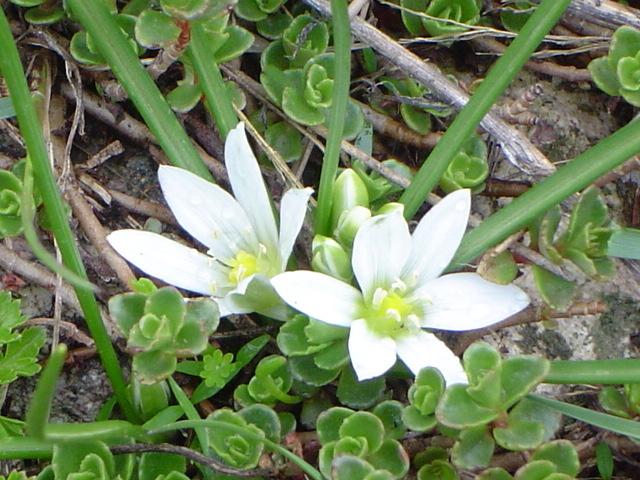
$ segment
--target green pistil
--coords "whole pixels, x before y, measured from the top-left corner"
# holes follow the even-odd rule
[[[400,329],[413,326],[417,324],[417,320],[412,303],[405,298],[394,289],[389,291],[379,288],[375,292],[367,315],[366,320],[371,329],[380,335],[385,337],[392,336]]]
[[[244,251],[240,251],[231,262],[231,270],[229,273],[229,279],[232,284],[239,284],[243,279],[259,272],[258,266],[259,262],[258,258],[254,255]]]

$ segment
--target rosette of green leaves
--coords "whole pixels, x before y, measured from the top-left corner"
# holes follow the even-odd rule
[[[51,465],[40,474],[38,478],[63,478],[73,480],[114,480],[130,478],[134,468],[134,459],[132,455],[126,455],[114,456],[104,442],[93,440],[86,440],[82,442],[74,441],[59,442],[54,445]]]
[[[414,467],[418,469],[417,476],[417,480],[459,480],[459,476],[456,469],[449,461],[449,455],[448,451],[440,447],[428,447],[417,455],[414,460]]]
[[[40,369],[37,359],[38,354],[45,342],[46,338],[45,332],[40,327],[29,327],[20,331],[15,330],[27,321],[27,317],[21,314],[19,300],[13,300],[10,293],[6,291],[0,291],[0,385],[7,384],[14,381],[19,376],[31,376],[37,373]]]
[[[261,59],[262,72],[260,78],[262,84],[268,94],[285,112],[292,119],[304,125],[317,125],[325,122],[332,99],[334,68],[333,54],[324,53],[328,45],[328,30],[325,24],[316,20],[309,15],[300,15],[294,19],[290,26],[286,29],[281,39],[273,42],[264,50]],[[347,108],[344,137],[353,138],[364,126],[364,118],[361,111],[353,102],[349,102]]]
[[[486,145],[480,136],[473,134],[471,138],[464,144],[462,149],[458,152],[442,176],[439,183],[440,187],[447,193],[464,188],[469,188],[475,193],[482,191],[484,187],[484,180],[488,177],[489,169],[487,159],[487,150]]]
[[[266,438],[274,442],[279,443],[282,429],[278,415],[270,408],[264,405],[256,404],[236,412],[227,408],[218,409],[209,415],[207,419],[232,425],[237,428],[227,430],[222,426],[208,429],[209,435],[209,445],[215,456],[233,468],[248,469],[256,467],[264,449],[263,442],[259,440]],[[253,435],[244,435],[238,431],[238,427],[251,433]]]
[[[451,107],[440,102],[435,99],[426,88],[414,80],[409,78],[400,79],[392,77],[382,77],[379,83],[379,85],[389,91],[391,95],[396,98],[399,106],[397,110],[408,127],[420,134],[425,135],[429,133],[432,125],[431,116],[444,117],[450,116],[454,111]],[[387,106],[384,108],[376,101],[374,96],[374,102],[375,108],[382,110],[388,110]]]
[[[174,287],[164,287],[148,294],[140,293],[126,293],[113,297],[108,301],[111,314],[128,341],[128,347],[135,352],[133,363],[133,370],[139,381],[144,384],[152,384],[165,379],[175,371],[177,358],[194,356],[204,351],[208,343],[208,338],[217,328],[219,320],[218,308],[215,302],[207,298],[199,298],[191,300],[184,299]]]
[[[21,209],[22,201],[22,182],[15,174],[7,170],[0,170],[0,238],[19,235],[22,231]]]
[[[611,96],[621,96],[629,103],[635,106],[640,106],[640,30],[627,26],[621,26],[613,35],[608,55],[594,60],[587,66],[593,80],[600,89]]]
[[[528,462],[517,470],[514,476],[512,476],[502,468],[493,468],[486,470],[476,477],[477,480],[572,480],[579,473],[580,467],[579,457],[575,448],[568,440],[557,440],[545,444],[539,447],[531,456]]]
[[[338,459],[345,455],[356,457],[362,460],[358,463],[366,462],[371,468],[367,475],[371,474],[375,470],[384,470],[394,478],[401,478],[407,473],[409,466],[409,460],[406,452],[398,441],[390,437],[385,430],[383,422],[375,414],[364,411],[355,412],[349,409],[341,407],[334,407],[324,412],[318,417],[317,426],[318,439],[323,446],[319,454],[319,461],[320,471],[328,478],[332,478],[332,471],[340,465]],[[379,478],[377,475],[371,478]]]
[[[235,13],[242,18],[253,22],[257,22],[266,19],[271,14],[275,13],[285,2],[285,0],[238,0],[238,1],[235,7]]]
[[[431,430],[438,424],[435,415],[436,407],[441,397],[445,390],[445,383],[444,379],[438,370],[430,367],[421,370],[416,377],[414,384],[409,389],[408,394],[409,406],[405,407],[402,413],[402,419],[405,425],[410,429],[415,431],[426,432]]]
[[[227,0],[160,0],[159,3],[162,9],[167,15],[182,21],[196,21],[205,22],[223,15],[230,7],[234,2]]]
[[[29,8],[24,14],[24,19],[32,24],[39,25],[46,25],[54,23],[60,20],[64,15],[64,10],[61,6],[46,0],[11,0],[11,3],[23,7]]]
[[[245,29],[237,25],[229,25],[229,15],[225,13],[226,9],[210,6],[206,14],[190,20],[202,23],[209,48],[213,55],[213,61],[218,64],[232,60],[242,55],[253,43],[253,35]],[[184,27],[179,25],[184,15],[191,15],[191,10],[186,11],[183,15],[172,15],[173,10],[164,6],[162,11],[155,10],[151,7],[144,10],[139,14],[135,27],[135,37],[138,43],[148,49],[167,48],[177,43]],[[202,96],[202,90],[197,81],[192,64],[182,55],[179,60],[184,66],[184,75],[177,87],[167,94],[167,101],[175,112],[186,113],[196,106]],[[237,90],[233,88],[233,84],[229,84],[229,94],[241,106],[243,101]]]
[[[467,468],[486,467],[493,454],[495,443],[508,450],[522,450],[534,448],[550,439],[558,425],[559,417],[547,410],[543,411],[522,398],[545,378],[551,363],[546,359],[523,355],[515,356],[502,360],[497,350],[486,343],[478,342],[469,347],[463,357],[463,364],[469,380],[469,385],[455,384],[448,387],[436,408],[436,418],[441,425],[461,431],[452,452],[452,460],[458,467]]]
[[[286,364],[287,360],[285,357],[278,355],[271,355],[261,359],[257,366],[253,377],[248,384],[239,385],[234,392],[234,399],[241,405],[246,407],[257,403],[261,403],[269,406],[273,406],[278,402],[293,404],[300,402],[302,398],[298,396],[287,394],[293,385],[293,378]]]
[[[609,413],[620,417],[629,419],[640,414],[640,384],[628,384],[624,386],[624,393],[620,392],[616,387],[610,386],[604,386],[598,395],[599,402],[603,409]]]
[[[607,208],[596,187],[588,187],[582,194],[571,210],[568,228],[562,232],[560,228],[562,212],[559,206],[554,207],[530,226],[529,230],[533,248],[538,248],[540,252],[555,263],[560,264],[567,260],[573,263],[588,276],[598,278],[609,277],[614,273],[612,260],[606,256],[609,241],[615,229],[608,215]],[[571,303],[575,288],[573,284],[540,267],[534,267],[533,272],[537,287],[546,303],[556,309],[564,309]]]
[[[294,379],[311,387],[317,387],[325,385],[340,376],[337,392],[338,397],[342,404],[357,408],[367,408],[379,401],[385,386],[384,378],[380,377],[365,381],[359,382],[350,366],[347,345],[349,331],[345,328],[330,325],[310,319],[306,315],[298,314],[286,322],[280,329],[277,339],[278,346],[287,359],[287,365]]]
[[[422,13],[434,18],[428,18],[410,13],[404,10],[402,12],[402,18],[406,28],[414,35],[421,35],[423,27],[433,36],[453,34],[467,30],[462,24],[474,25],[479,22],[482,4],[481,0],[401,0],[401,6],[414,11]],[[451,20],[458,23],[448,22],[445,20]]]
[[[322,386],[334,380],[349,361],[347,346],[348,329],[329,325],[325,323],[309,319],[306,315],[298,314],[281,326],[277,339],[278,347],[288,359],[288,364],[294,378],[309,385],[316,386]]]
[[[91,65],[102,64],[106,63],[104,57],[100,54],[98,49],[90,35],[84,30],[80,30],[74,34],[71,40],[69,48],[71,54],[78,62]],[[145,47],[139,46],[135,39],[135,27],[137,19],[135,16],[122,13],[118,15],[115,1],[105,0],[111,12],[115,17],[116,22],[129,41],[128,43],[131,49],[139,56],[145,51]]]
[[[537,5],[530,1],[517,1],[511,4],[506,4],[500,8],[500,19],[504,27],[508,30],[514,32],[519,32],[520,30],[532,15]]]

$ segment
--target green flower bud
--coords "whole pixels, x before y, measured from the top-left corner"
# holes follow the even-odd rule
[[[334,235],[342,245],[348,248],[352,247],[355,236],[357,232],[364,222],[371,218],[371,211],[367,208],[360,206],[356,206],[349,210],[343,211],[339,218],[337,225],[334,232]]]
[[[335,182],[332,198],[332,227],[335,228],[342,212],[349,210],[357,206],[369,207],[369,197],[366,185],[357,173],[351,169],[345,169],[337,178]]]
[[[334,239],[320,235],[316,235],[313,240],[312,247],[313,256],[312,261],[312,267],[315,271],[327,274],[343,281],[349,283],[352,277],[351,263],[349,255],[345,249],[337,242]]]
[[[384,215],[396,212],[399,212],[400,214],[404,214],[404,205],[396,202],[392,202],[382,205],[377,211],[376,215]]]

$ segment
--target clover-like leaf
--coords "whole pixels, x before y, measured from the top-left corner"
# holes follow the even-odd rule
[[[173,18],[161,12],[149,9],[145,9],[139,16],[135,26],[135,37],[138,43],[149,49],[165,48],[174,43],[178,38],[182,29],[178,26]]]
[[[368,408],[375,404],[380,398],[384,392],[386,385],[385,379],[383,376],[376,378],[363,381],[358,380],[353,369],[347,366],[343,370],[338,384],[337,393],[338,398],[342,404],[351,408],[361,409]],[[348,358],[345,344],[344,359]],[[330,351],[334,349],[327,349],[324,351]],[[320,352],[316,358],[322,354]]]

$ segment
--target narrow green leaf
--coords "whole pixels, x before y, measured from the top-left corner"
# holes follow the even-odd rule
[[[549,406],[571,417],[585,422],[598,427],[606,429],[619,434],[628,436],[640,440],[640,423],[635,421],[621,418],[574,405],[547,398],[534,394],[530,394],[527,398],[538,403]]]

